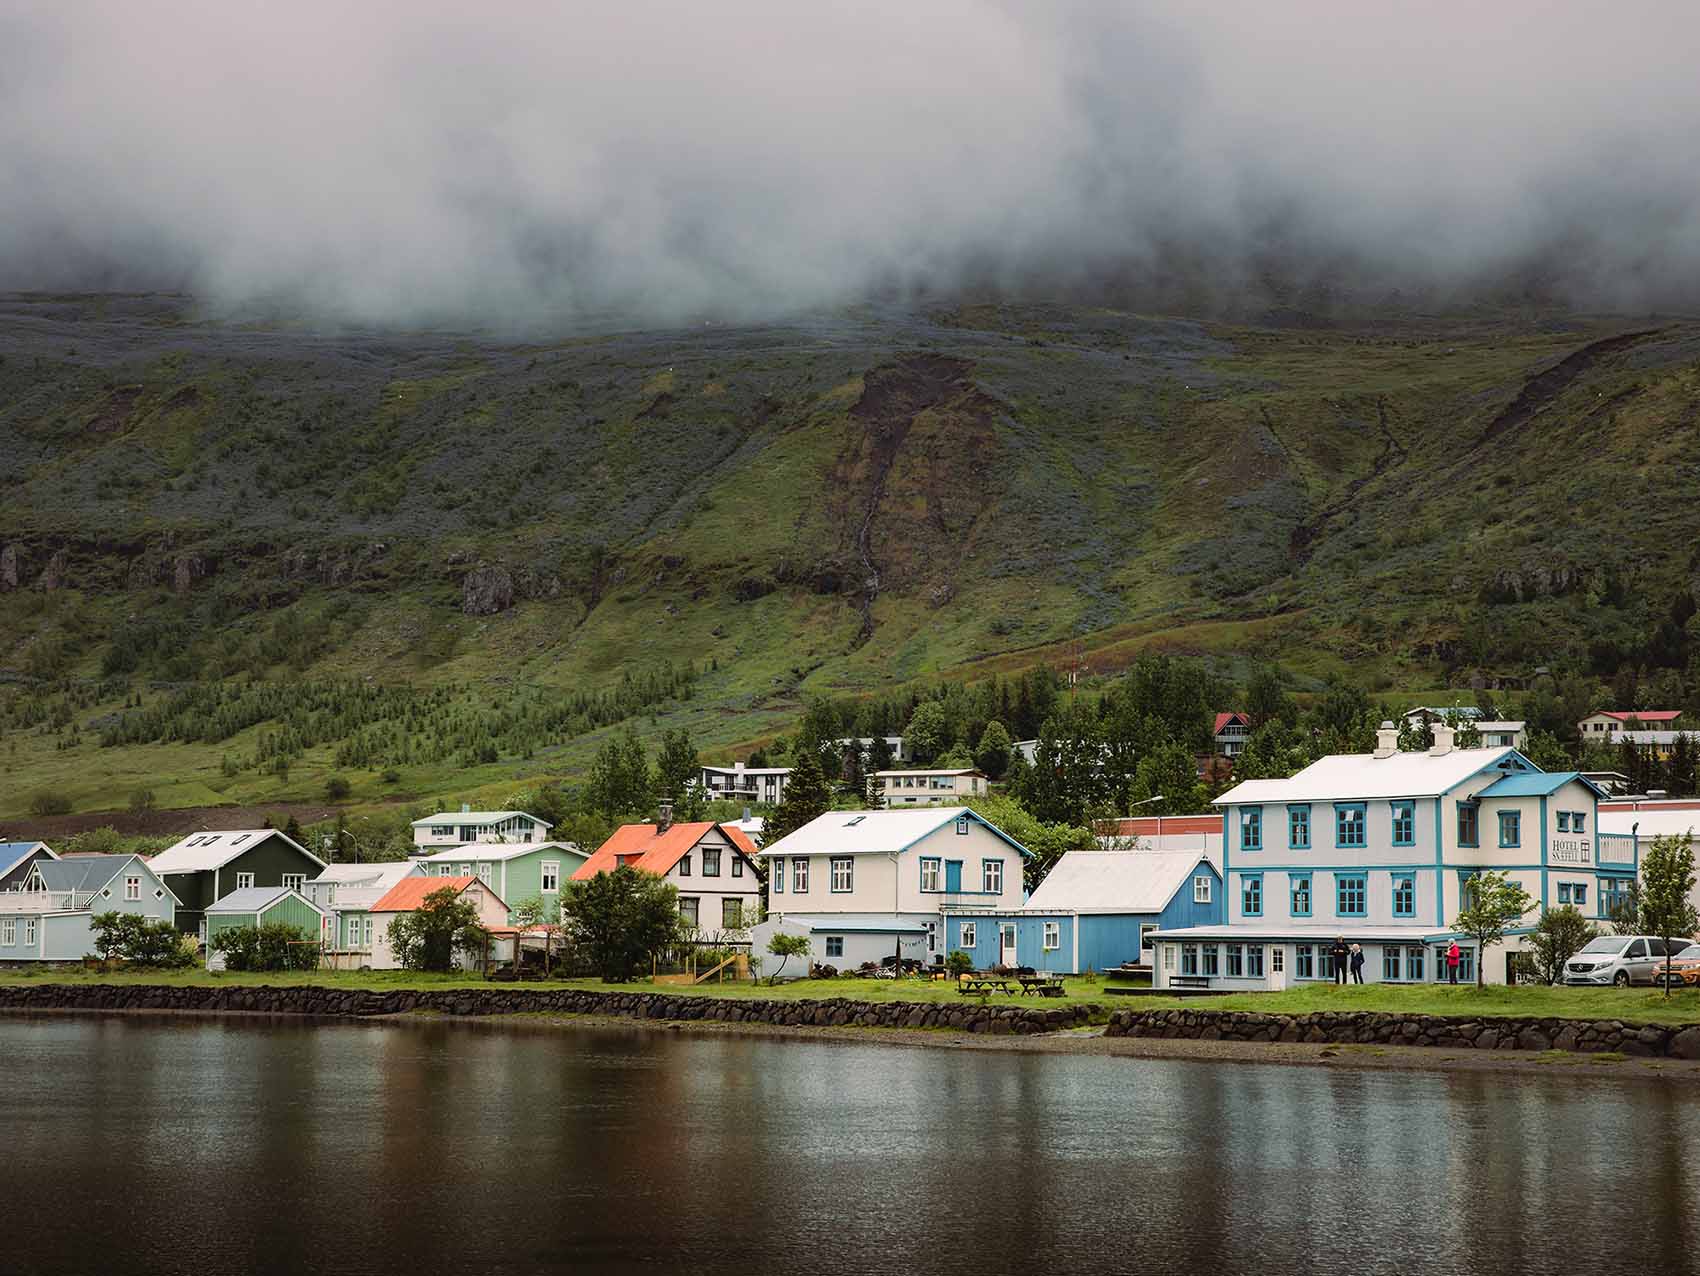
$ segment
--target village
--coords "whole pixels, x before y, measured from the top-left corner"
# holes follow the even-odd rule
[[[579,885],[625,869],[661,884],[677,923],[628,973],[671,984],[858,976],[953,980],[963,992],[1062,995],[1064,977],[1103,976],[1124,991],[1183,996],[1270,991],[1323,983],[1641,985],[1700,981],[1691,919],[1674,934],[1634,933],[1644,857],[1658,841],[1684,844],[1700,814],[1700,800],[1628,791],[1621,773],[1542,770],[1520,751],[1525,724],[1421,707],[1410,712],[1428,747],[1400,749],[1401,728],[1383,721],[1372,753],[1324,755],[1289,777],[1232,781],[1203,811],[1097,821],[1095,847],[1067,850],[1034,882],[1032,850],[977,808],[992,786],[977,768],[905,766],[901,736],[879,742],[895,764],[870,776],[871,809],[828,809],[771,841],[753,810],[783,803],[792,768],[704,765],[693,782],[718,800],[747,803],[742,820],[675,820],[671,800],[590,848],[551,838],[549,822],[524,811],[441,811],[413,821],[406,859],[329,862],[279,828],[197,830],[157,854],[62,854],[44,842],[0,842],[0,963],[21,967],[92,963],[126,949],[102,936],[151,925],[208,970],[257,969],[256,935],[284,936],[272,968],[353,972],[420,968],[425,959],[411,929],[421,912],[453,905],[474,942],[456,943],[434,963],[500,981],[581,974],[598,967],[568,903]],[[1669,750],[1682,735],[1675,712],[1602,711],[1577,724],[1582,737]],[[1217,756],[1199,765],[1232,767],[1250,731],[1245,714],[1217,714]],[[1515,901],[1491,926],[1477,921],[1486,884]],[[1542,948],[1543,918],[1567,920],[1571,950]],[[1468,721],[1469,747],[1457,744],[1458,722]]]

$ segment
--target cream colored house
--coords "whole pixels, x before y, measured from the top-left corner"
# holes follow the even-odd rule
[[[985,795],[988,790],[987,776],[975,769],[901,769],[877,772],[873,777],[875,791],[888,808],[928,805],[956,805],[966,798]]]
[[[390,943],[390,925],[401,915],[418,909],[430,895],[447,888],[454,890],[461,901],[474,907],[480,924],[487,929],[506,927],[508,920],[508,905],[477,877],[435,877],[411,875],[401,879],[371,906],[365,937],[370,946],[370,958],[363,964],[371,969],[399,969],[401,964]],[[472,955],[456,953],[455,963],[459,969],[477,969],[478,959]]]

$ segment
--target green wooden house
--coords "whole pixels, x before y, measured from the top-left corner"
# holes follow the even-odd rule
[[[223,969],[223,954],[214,951],[213,944],[220,932],[231,929],[283,924],[300,930],[307,940],[321,942],[325,912],[293,888],[274,885],[270,887],[248,887],[230,893],[204,909],[208,947],[207,968],[211,970]]]
[[[325,863],[275,828],[196,833],[154,857],[148,864],[180,901],[175,916],[179,929],[207,940],[207,909],[236,891],[262,887],[285,887],[300,891],[307,881],[317,877],[325,867]]]
[[[590,856],[571,842],[514,843],[474,842],[417,858],[427,875],[447,877],[459,876],[479,878],[511,908],[533,897],[543,900],[545,922],[559,921],[559,900],[563,885]]]

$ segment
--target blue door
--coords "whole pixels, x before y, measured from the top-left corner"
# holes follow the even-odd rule
[[[959,893],[962,888],[962,862],[953,860],[945,862],[945,893]]]

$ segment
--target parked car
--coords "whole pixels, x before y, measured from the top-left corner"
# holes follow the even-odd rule
[[[1618,936],[1600,936],[1591,941],[1566,963],[1563,982],[1568,985],[1607,985],[1624,986],[1653,983],[1666,955],[1665,941],[1653,936]],[[1682,947],[1688,946],[1689,940],[1674,941]]]
[[[1668,981],[1670,988],[1700,985],[1700,943],[1690,943],[1673,953],[1668,968],[1664,962],[1657,963],[1654,974],[1655,984]],[[1678,940],[1671,944],[1676,949],[1684,941]]]

